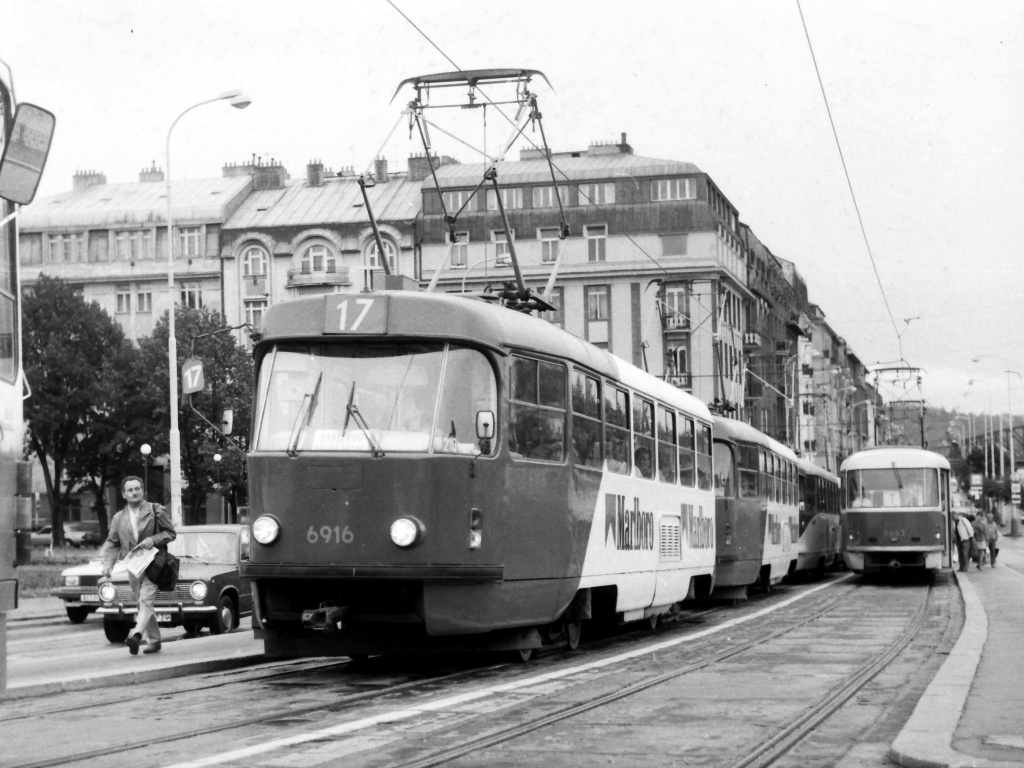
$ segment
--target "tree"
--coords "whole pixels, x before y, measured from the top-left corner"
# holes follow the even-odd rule
[[[203,392],[195,394],[179,412],[179,429],[181,436],[181,470],[188,487],[183,492],[186,522],[196,522],[206,497],[217,483],[244,492],[244,454],[250,418],[253,386],[253,364],[247,352],[238,345],[221,315],[208,309],[178,308],[175,317],[178,371],[189,356],[203,360],[206,386]],[[145,392],[153,413],[161,420],[160,436],[153,441],[154,453],[169,453],[169,384],[167,372],[168,323],[166,314],[157,324],[151,336],[140,341],[140,361],[146,370],[157,370],[161,364],[164,374],[147,382]],[[234,411],[234,438],[227,438],[219,431],[221,415],[226,408]],[[220,467],[212,458],[219,452],[224,458]]]
[[[62,545],[64,513],[68,498],[82,480],[81,470],[108,441],[101,436],[116,420],[123,366],[132,353],[130,344],[119,325],[95,302],[86,302],[82,296],[61,280],[42,275],[32,291],[23,300],[23,348],[25,375],[32,394],[26,401],[27,453],[33,453],[39,458],[50,504],[55,543]],[[75,468],[62,488],[61,483],[68,468]]]

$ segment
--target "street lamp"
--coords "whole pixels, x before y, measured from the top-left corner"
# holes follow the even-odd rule
[[[147,443],[140,446],[140,452],[144,458],[144,495],[148,501],[148,472],[149,460],[152,450],[150,445]]]
[[[1011,384],[1010,373],[1015,374],[1020,378],[1024,379],[1018,371],[1009,370],[1009,363],[1002,356],[992,355],[980,355],[972,358],[972,362],[978,362],[983,358],[989,358],[996,359],[1002,362],[1006,369],[1007,380],[1008,413],[1009,425],[1010,447],[1010,457],[1011,473],[1016,472],[1014,430],[1011,395]]]
[[[988,465],[988,471],[989,477],[995,477],[995,450],[992,441],[992,436],[993,428],[991,410],[992,412],[991,387],[986,381],[972,379],[968,381],[968,385],[972,386],[976,384],[984,384],[988,390],[988,411],[985,415],[987,424],[986,431],[986,458]],[[1002,427],[1000,415],[1000,429]]]
[[[170,402],[170,491],[172,520],[176,526],[182,524],[181,499],[181,471],[180,438],[178,418],[177,363],[177,354],[175,318],[174,263],[174,244],[170,155],[171,139],[174,128],[182,117],[193,109],[206,104],[226,100],[235,108],[245,109],[252,101],[240,91],[231,89],[214,98],[199,102],[189,107],[179,114],[172,123],[167,135],[165,160],[166,164],[166,180],[168,255],[167,265],[169,306],[168,335],[169,396]]]
[[[218,493],[220,497],[220,508],[221,506],[220,522],[226,523],[223,493],[221,487],[221,467],[222,455],[219,453],[215,453],[212,457],[217,469],[217,481],[216,485]]]

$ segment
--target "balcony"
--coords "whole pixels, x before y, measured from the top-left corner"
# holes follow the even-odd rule
[[[675,313],[669,310],[666,315],[662,317],[662,322],[663,330],[668,331],[688,331],[690,327],[689,320],[687,316]]]
[[[322,285],[332,285],[347,286],[351,285],[348,268],[330,268],[322,270],[298,269],[292,269],[287,271],[287,287]]]
[[[679,374],[669,374],[664,377],[666,382],[675,387],[683,389],[689,389],[691,386],[691,379],[689,371]]]
[[[760,334],[754,331],[748,331],[744,333],[743,347],[744,345],[744,351],[751,351],[760,349],[762,342]]]

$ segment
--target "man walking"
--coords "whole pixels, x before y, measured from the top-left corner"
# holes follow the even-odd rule
[[[136,546],[148,549],[154,547],[165,549],[168,542],[173,541],[176,535],[171,517],[163,506],[145,501],[142,480],[134,475],[122,479],[121,492],[128,505],[115,514],[110,524],[108,536],[99,553],[103,561],[102,578],[109,578],[115,561],[123,558]],[[129,571],[129,581],[138,602],[138,610],[136,622],[126,642],[131,655],[137,655],[141,644],[145,641],[147,646],[143,653],[150,654],[161,650],[161,637],[153,608],[158,586],[144,574],[137,578]]]
[[[953,513],[955,522],[954,527],[955,535],[958,549],[959,565],[960,572],[967,572],[970,560],[971,544],[974,538],[974,529],[970,522],[958,509],[954,508]]]

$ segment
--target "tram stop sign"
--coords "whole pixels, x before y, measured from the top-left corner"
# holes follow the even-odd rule
[[[181,373],[182,387],[182,395],[188,395],[200,392],[205,388],[205,381],[202,361],[196,358],[189,358],[183,364]]]

